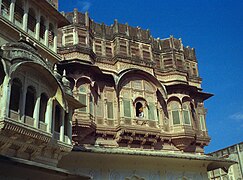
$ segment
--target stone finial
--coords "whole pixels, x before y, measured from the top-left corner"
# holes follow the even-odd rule
[[[70,86],[70,82],[67,78],[66,71],[64,68],[62,78],[62,82],[64,86],[66,93],[70,94],[71,95],[72,95],[72,91]]]
[[[66,70],[64,68],[63,73],[63,77],[66,77]]]
[[[179,38],[180,44],[180,50],[183,51],[183,45],[182,40],[183,39]]]
[[[74,12],[73,21],[74,23],[78,23],[78,9],[76,8],[74,8]]]
[[[118,20],[116,18],[114,21],[114,27],[115,33],[118,33]]]
[[[85,24],[88,28],[89,24],[89,14],[86,10],[85,15]]]
[[[54,68],[54,74],[56,72],[57,74],[57,65],[55,63]]]
[[[54,71],[54,75],[58,81],[61,81],[61,77],[62,78],[60,74],[58,72],[57,68],[57,64],[54,65],[53,73]]]

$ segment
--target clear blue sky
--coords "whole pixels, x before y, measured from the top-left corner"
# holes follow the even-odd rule
[[[139,26],[144,29],[150,29],[151,33],[154,37],[166,38],[172,35],[177,38],[181,37],[184,45],[188,45],[195,48],[199,64],[199,73],[203,80],[202,88],[205,92],[209,92],[215,95],[210,99],[206,101],[205,105],[208,110],[207,119],[206,118],[209,134],[212,139],[208,147],[205,148],[207,153],[243,141],[243,0],[175,0],[171,1],[165,0],[88,0],[59,0],[60,5],[59,10],[67,12],[72,11],[75,7],[82,12],[88,11],[92,19],[99,23],[103,22],[109,25],[116,19],[121,23],[127,23],[132,26]]]

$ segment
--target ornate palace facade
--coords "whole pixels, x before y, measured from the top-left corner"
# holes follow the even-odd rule
[[[177,39],[172,36],[165,39],[154,39],[148,30],[132,27],[127,24],[121,24],[116,21],[110,26],[99,24],[90,19],[87,13],[83,14],[75,9],[73,13],[61,14],[57,11],[58,1],[10,0],[0,0],[0,62],[0,165],[1,169],[12,169],[13,175],[6,171],[0,171],[0,179],[86,179],[145,179],[206,179],[207,171],[223,166],[227,169],[233,162],[204,155],[204,148],[210,141],[205,123],[206,112],[204,101],[213,95],[202,91],[198,69],[197,59],[193,48],[183,46],[181,39]]]
[[[149,31],[136,27],[132,27],[127,24],[120,24],[116,19],[111,26],[97,23],[89,18],[88,13],[82,14],[75,9],[74,12],[65,14],[66,18],[70,21],[70,25],[58,29],[58,54],[63,58],[58,67],[61,73],[65,68],[74,96],[87,107],[76,110],[73,117],[73,132],[74,150],[60,162],[60,166],[78,172],[88,173],[95,179],[207,179],[206,171],[219,165],[215,164],[217,160],[204,155],[204,146],[208,145],[210,138],[207,131],[205,119],[207,111],[204,107],[204,101],[213,95],[202,91],[201,84],[202,80],[199,76],[198,69],[198,64],[194,48],[184,46],[181,39],[177,39],[172,36],[164,39],[154,39]],[[191,167],[195,165],[195,170]]]

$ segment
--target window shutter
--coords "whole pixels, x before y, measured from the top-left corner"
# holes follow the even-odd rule
[[[203,115],[200,115],[200,122],[201,130],[204,131],[206,130],[205,124],[204,117]]]
[[[93,99],[92,95],[90,95],[89,102],[89,106],[90,114],[94,115],[93,114]]]
[[[109,119],[113,119],[113,103],[111,102],[107,102],[107,111],[108,117]]]
[[[179,110],[178,112],[178,110],[176,111],[172,111],[173,124],[176,125],[176,124],[180,124]]]
[[[97,116],[102,117],[103,115],[103,108],[101,100],[99,100],[97,104],[96,113]]]
[[[84,94],[79,94],[79,100],[82,104],[87,105],[86,102],[86,95]],[[82,107],[84,108],[80,108],[80,111],[86,112],[86,107]]]
[[[155,120],[154,112],[155,108],[154,104],[150,103],[149,105],[148,112],[148,119],[151,120]]]
[[[184,123],[187,124],[191,125],[190,124],[190,122],[189,111],[187,110],[183,110]]]
[[[127,117],[131,117],[131,110],[130,101],[128,100],[123,100],[124,110],[124,116]]]

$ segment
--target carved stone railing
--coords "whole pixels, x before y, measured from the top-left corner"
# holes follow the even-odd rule
[[[9,113],[9,117],[14,120],[18,121],[20,118],[19,112],[13,111],[15,110],[10,110]]]
[[[34,118],[27,116],[25,116],[25,122],[27,125],[34,126]]]
[[[9,19],[9,15],[6,10],[2,10],[1,13],[2,16],[8,20]]]
[[[41,121],[39,123],[39,128],[43,131],[47,131],[47,124]]]
[[[157,128],[158,126],[158,122],[154,120],[151,120],[143,118],[130,118],[122,117],[121,119],[121,123],[119,124],[124,125],[133,125],[137,126],[136,125],[149,127],[153,128]]]
[[[68,144],[70,144],[70,140],[68,136],[66,135],[64,135],[64,142]]]
[[[54,131],[53,135],[54,139],[59,140],[60,140],[60,133],[55,131]]]
[[[193,131],[192,126],[190,125],[184,125],[178,124],[180,125],[173,125],[169,127],[171,128],[169,128],[171,132],[177,133],[187,131]]]

